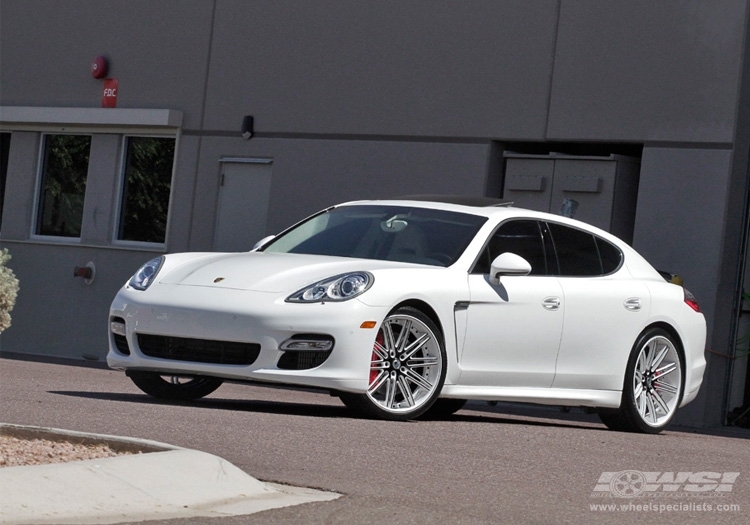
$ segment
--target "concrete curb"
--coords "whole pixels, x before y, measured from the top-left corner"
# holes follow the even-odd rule
[[[85,443],[105,443],[115,450],[146,453],[56,464],[0,468],[0,524],[106,524],[134,521],[194,517],[217,517],[250,514],[266,510],[316,501],[328,501],[338,498],[338,494],[303,488],[267,484],[257,480],[225,460],[210,454],[153,441],[98,434],[87,434],[56,429],[0,424],[0,434],[29,439],[66,440]]]

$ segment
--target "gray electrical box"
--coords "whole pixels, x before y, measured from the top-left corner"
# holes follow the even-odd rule
[[[543,155],[527,155],[505,152],[504,200],[511,201],[518,207],[560,214],[565,199],[571,199],[577,203],[574,218],[587,222],[616,235],[627,242],[632,241],[640,166],[639,159],[619,155],[601,156],[577,156],[557,154]]]

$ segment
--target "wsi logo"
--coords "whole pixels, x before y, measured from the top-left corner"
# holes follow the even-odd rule
[[[706,471],[696,472],[645,472],[633,470],[626,470],[618,472],[603,472],[594,488],[592,496],[604,496],[609,495],[622,498],[630,498],[651,493],[675,493],[679,492],[697,495],[710,492],[719,493],[731,492],[735,481],[740,473],[736,472],[710,472]]]

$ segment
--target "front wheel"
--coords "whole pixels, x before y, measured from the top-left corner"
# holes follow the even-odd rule
[[[339,397],[346,406],[365,415],[382,419],[404,421],[418,417],[426,412],[438,398],[444,382],[447,365],[445,351],[441,333],[433,321],[421,311],[411,307],[400,307],[391,312],[384,320],[376,336],[371,355],[368,391],[364,394],[341,393]]]
[[[678,344],[668,332],[659,328],[652,328],[641,335],[634,346],[627,365],[621,405],[617,410],[601,410],[598,415],[608,428],[615,430],[641,432],[654,434],[663,430],[672,419],[682,398],[684,377],[682,356]]]
[[[219,388],[223,382],[220,378],[201,376],[182,376],[162,374],[157,372],[137,371],[128,371],[127,374],[136,386],[147,394],[158,399],[188,401],[205,397]]]
[[[428,420],[441,420],[450,418],[455,413],[463,408],[467,401],[466,399],[454,399],[438,398],[432,405],[421,417],[421,419]]]

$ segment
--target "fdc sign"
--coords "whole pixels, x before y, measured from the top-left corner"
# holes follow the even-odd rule
[[[105,79],[104,84],[102,100],[102,108],[116,108],[118,86],[118,79]]]

